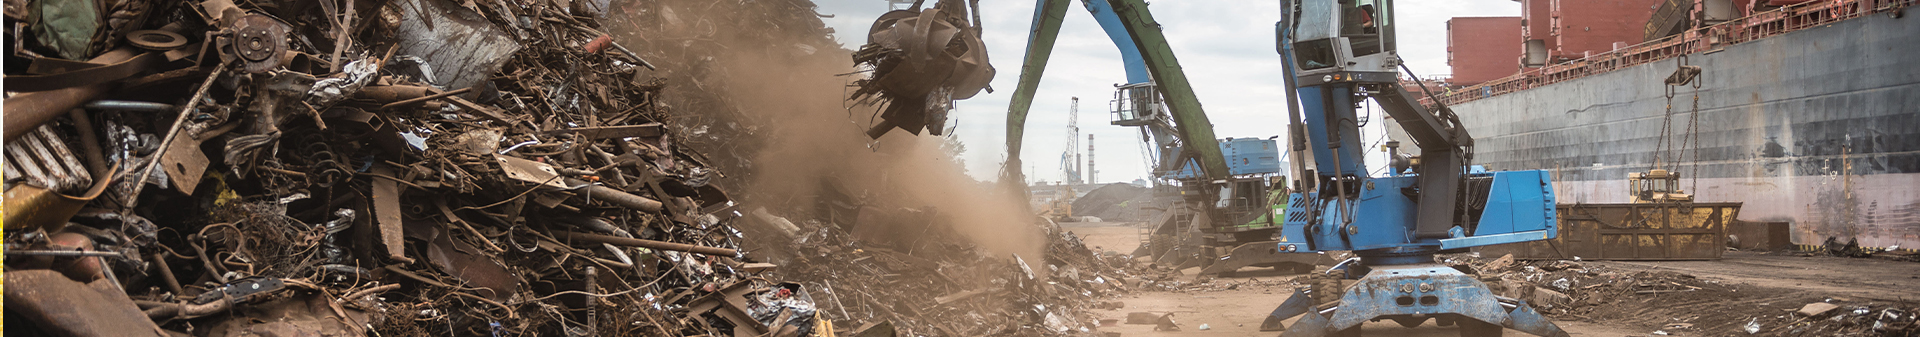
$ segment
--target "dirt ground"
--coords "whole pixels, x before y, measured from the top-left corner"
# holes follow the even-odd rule
[[[1809,257],[1746,252],[1729,252],[1722,260],[1641,262],[1587,261],[1582,263],[1623,271],[1667,271],[1695,275],[1701,279],[1738,285],[1740,289],[1765,295],[1720,301],[1695,298],[1665,302],[1658,296],[1646,300],[1645,308],[1625,308],[1641,312],[1631,318],[1558,319],[1555,323],[1574,336],[1650,336],[1669,320],[1695,320],[1707,325],[1699,316],[1665,318],[1652,316],[1673,316],[1673,308],[1698,307],[1706,316],[1730,306],[1747,306],[1755,309],[1726,315],[1754,315],[1753,311],[1779,312],[1780,308],[1792,308],[1822,298],[1838,298],[1845,301],[1869,301],[1910,302],[1920,299],[1920,263],[1818,256]],[[1292,286],[1285,281],[1294,276],[1247,268],[1236,277],[1214,279],[1215,286],[1207,290],[1165,291],[1137,291],[1117,299],[1124,308],[1095,311],[1101,318],[1118,320],[1116,324],[1101,326],[1102,332],[1119,332],[1124,336],[1278,336],[1279,332],[1261,332],[1257,329],[1265,314],[1290,297]],[[1104,251],[1129,252],[1139,244],[1136,223],[1062,223],[1063,228],[1082,237],[1087,246]],[[1458,336],[1456,328],[1435,326],[1432,322],[1410,329],[1387,321],[1368,323],[1362,327],[1370,335],[1415,336]],[[1123,325],[1128,312],[1173,313],[1182,330],[1176,332],[1154,331],[1154,325]],[[1746,335],[1714,323],[1714,329],[1669,331],[1671,335],[1688,336]],[[1508,336],[1526,335],[1517,331],[1507,331]],[[1191,278],[1196,268],[1182,271]],[[1763,335],[1793,335],[1768,332]]]
[[[1877,259],[1848,258],[1825,256],[1792,256],[1743,251],[1733,251],[1726,254],[1721,261],[1616,261],[1599,263],[1622,269],[1668,270],[1691,274],[1705,278],[1749,284],[1762,287],[1798,289],[1810,292],[1868,300],[1897,301],[1920,301],[1920,263],[1892,261]]]

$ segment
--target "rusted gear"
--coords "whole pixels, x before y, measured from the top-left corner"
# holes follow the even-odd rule
[[[868,135],[875,139],[896,127],[918,135],[922,128],[937,136],[943,132],[946,111],[950,108],[952,100],[970,98],[986,87],[996,72],[989,63],[984,44],[965,18],[965,9],[943,3],[935,8],[917,11],[899,10],[883,14],[870,29],[869,40],[854,56],[856,62],[873,67],[872,77],[857,84],[862,87],[854,93],[857,99],[887,103],[887,110],[881,115],[882,121],[869,130]]]
[[[247,73],[258,73],[265,72],[284,65],[284,58],[280,57],[287,49],[287,37],[291,30],[290,26],[270,16],[254,13],[241,18],[233,25],[231,35],[228,39],[232,52],[245,61],[243,68]]]

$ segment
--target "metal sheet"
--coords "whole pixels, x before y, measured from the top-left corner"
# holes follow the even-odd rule
[[[1560,232],[1557,238],[1550,240],[1487,246],[1478,250],[1484,255],[1498,256],[1508,253],[1523,259],[1572,259],[1576,257],[1589,260],[1690,260],[1719,259],[1724,251],[1727,224],[1737,218],[1741,203],[1712,203],[1666,204],[1639,203],[1635,204],[1562,204],[1557,207]]]
[[[43,331],[62,336],[158,336],[159,328],[124,294],[107,279],[82,284],[52,270],[13,270],[7,272],[6,281],[9,286],[4,294],[9,320],[17,314]]]
[[[404,230],[400,204],[401,192],[396,181],[384,178],[376,178],[371,180],[375,218],[379,229],[380,239],[385,245],[388,257],[398,260],[411,262],[412,260],[406,257],[404,251]],[[391,170],[382,165],[375,165],[373,169],[374,173],[393,176]]]
[[[557,171],[547,164],[514,157],[496,155],[495,157],[508,177],[525,182],[564,189],[568,187],[563,179],[560,179]]]
[[[177,190],[188,195],[192,195],[210,162],[210,160],[200,148],[202,141],[190,135],[184,135],[174,138],[160,160],[162,167]]]
[[[593,127],[582,127],[549,131],[547,134],[554,134],[575,133],[590,140],[636,137],[658,137],[666,133],[663,124],[657,123],[646,123],[648,124]]]
[[[430,243],[427,253],[429,260],[443,271],[460,279],[468,285],[481,288],[480,295],[496,300],[503,301],[519,291],[521,285],[518,278],[498,262],[499,259],[485,254],[478,248],[461,240],[455,240],[445,231],[438,233]]]
[[[496,71],[506,58],[520,50],[522,46],[479,14],[452,1],[442,0],[402,0],[391,3],[390,8],[398,9],[399,24],[393,31],[400,54],[420,57],[430,62],[433,73],[429,81],[446,88],[461,88],[472,87]]]

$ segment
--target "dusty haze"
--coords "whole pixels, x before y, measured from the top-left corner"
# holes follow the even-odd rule
[[[671,89],[711,91],[731,104],[719,104],[717,109],[732,111],[701,116],[723,122],[754,140],[716,142],[732,148],[702,149],[710,153],[731,153],[747,172],[727,172],[735,176],[746,176],[746,184],[730,187],[750,208],[805,209],[821,191],[822,179],[836,179],[851,193],[864,195],[867,203],[883,207],[935,208],[959,232],[1001,258],[1017,253],[1033,264],[1041,257],[1045,236],[1032,222],[1037,218],[1025,213],[1024,200],[1007,195],[969,177],[955,156],[942,150],[943,138],[925,134],[917,136],[896,130],[873,142],[862,133],[873,120],[874,107],[848,107],[846,85],[860,75],[840,76],[854,71],[849,50],[842,49],[823,34],[805,27],[765,27],[765,21],[748,19],[703,1],[667,1],[653,19],[672,27],[676,21],[699,29],[663,29],[662,36],[629,36],[622,40],[636,40],[685,60],[680,69],[660,69],[669,80],[696,82],[668,84]],[[851,40],[864,41],[864,32],[838,32]],[[704,113],[716,107],[679,107]],[[982,111],[955,113],[979,116]]]

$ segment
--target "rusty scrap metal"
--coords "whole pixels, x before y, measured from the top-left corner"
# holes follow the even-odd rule
[[[13,143],[16,138],[75,107],[92,100],[113,87],[109,82],[88,85],[46,91],[28,92],[8,97],[0,105],[6,106],[8,111],[4,115],[4,133],[4,142]],[[93,63],[118,63],[133,59],[142,54],[135,48],[121,48],[98,56],[87,61]]]
[[[464,94],[470,91],[473,88],[463,88],[459,89],[418,97],[397,101],[383,105],[380,109],[392,109],[400,107],[413,105],[430,100],[442,98],[455,95]]]
[[[738,250],[724,248],[703,246],[688,244],[620,237],[576,232],[558,232],[558,238],[565,240],[571,240],[594,243],[603,243],[621,246],[640,247],[645,248],[721,256],[739,256]]]
[[[97,280],[87,283],[75,281],[60,273],[47,270],[16,270],[8,270],[7,281],[9,288],[5,294],[9,314],[17,314],[30,323],[31,327],[15,325],[14,329],[37,329],[51,333],[68,336],[165,336],[130,299],[108,280]]]
[[[98,197],[107,189],[113,179],[109,178],[103,179],[96,179],[92,187],[78,196],[70,196],[57,191],[28,184],[18,184],[5,191],[4,208],[12,211],[5,213],[5,225],[9,230],[44,229],[57,229],[89,202]],[[117,165],[109,171],[118,171]]]
[[[412,263],[412,259],[406,256],[403,245],[404,237],[402,219],[402,196],[398,182],[393,179],[372,179],[372,197],[373,211],[379,230],[380,241],[385,248],[386,257],[403,262]],[[374,174],[390,176],[392,172],[383,165],[374,165]]]
[[[263,14],[244,15],[233,24],[230,36],[221,38],[222,49],[231,49],[242,61],[242,69],[248,73],[262,73],[284,65],[282,55],[287,51],[287,36],[293,28],[277,19]]]
[[[205,97],[206,92],[225,70],[227,63],[222,62],[203,82],[189,99],[187,105],[182,110],[171,125],[160,144],[169,144],[160,148],[160,152],[153,155],[163,160],[150,161],[145,166],[138,168],[135,172],[136,182],[143,181],[152,174],[152,170],[166,158],[167,149],[173,148],[177,137],[187,119],[194,110],[198,102]],[[137,195],[147,185],[143,183],[136,183],[128,195]],[[203,165],[196,170],[192,168],[180,169],[181,173],[205,170]],[[182,190],[190,193],[192,187],[183,187]],[[204,152],[199,155],[204,160]],[[197,181],[197,177],[191,179]],[[181,161],[174,164],[181,164]]]
[[[849,213],[819,215],[735,189],[754,180],[756,151],[779,133],[739,101],[725,52],[768,50],[769,65],[830,64],[841,66],[851,52],[837,48],[824,23],[801,2],[727,2],[625,6],[572,2],[569,9],[529,0],[256,1],[204,0],[180,5],[144,0],[120,1],[95,50],[112,50],[83,61],[46,58],[31,62],[39,72],[8,71],[9,83],[45,74],[126,72],[110,64],[139,64],[140,70],[46,91],[12,92],[7,102],[8,169],[38,169],[57,161],[62,174],[92,178],[53,184],[8,176],[6,215],[9,276],[45,274],[41,280],[10,279],[9,310],[40,308],[51,297],[85,289],[88,303],[28,316],[49,318],[16,328],[85,334],[89,328],[140,328],[95,335],[569,336],[830,335],[833,326],[885,321],[912,335],[1061,335],[1040,318],[1076,316],[1080,294],[1114,291],[1087,279],[1114,273],[1065,243],[1033,261],[1075,271],[1042,281],[1018,279],[1019,268],[958,236],[929,206],[839,200],[843,210],[881,209],[860,224],[870,230],[895,225],[915,231],[874,231],[919,237],[894,243],[849,234]],[[932,87],[885,93],[902,103],[972,96],[992,73],[963,7],[947,0],[898,27],[939,27],[938,36],[906,34],[915,40],[871,51],[899,63],[893,82],[923,75],[942,79]],[[14,55],[50,55],[39,41],[28,40],[13,47]],[[727,309],[692,309],[717,293],[732,294]],[[110,318],[112,325],[65,319],[75,315]],[[737,29],[742,38],[716,38],[717,29]],[[832,303],[814,302],[808,292],[826,292]],[[767,208],[742,222],[741,209]],[[936,130],[941,117],[931,116],[918,118]],[[206,22],[174,25],[184,14]],[[946,54],[948,40],[968,50]],[[974,294],[930,302],[937,294]],[[13,151],[40,160],[23,165]],[[729,311],[727,322],[707,314]]]
[[[655,212],[663,210],[663,205],[660,201],[636,195],[601,185],[588,183],[580,180],[567,178],[566,182],[573,184],[589,184],[583,189],[583,195],[592,200],[602,201],[645,212]]]
[[[78,158],[52,130],[52,126],[42,125],[24,138],[14,142],[7,143],[5,147],[6,177],[8,181],[20,180],[38,186],[64,192],[74,192],[92,185],[93,175],[87,167],[79,163]]]
[[[647,123],[649,124],[569,128],[549,131],[549,135],[569,133],[577,134],[590,140],[615,139],[633,137],[655,138],[667,134],[664,125],[659,123]]]
[[[161,30],[138,30],[128,33],[127,38],[130,44],[148,50],[161,51],[177,49],[186,46],[189,42],[186,37],[178,33]]]

